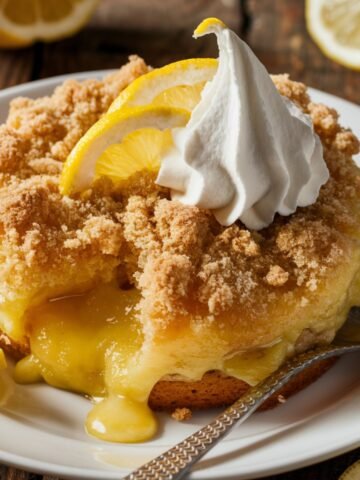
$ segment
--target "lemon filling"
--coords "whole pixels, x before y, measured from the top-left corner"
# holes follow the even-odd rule
[[[54,299],[30,309],[26,315],[27,332],[30,340],[31,354],[18,362],[15,369],[15,380],[20,383],[34,383],[42,380],[55,387],[85,394],[93,397],[95,404],[86,421],[86,428],[89,433],[103,440],[122,442],[131,442],[147,440],[153,436],[156,430],[156,419],[147,404],[153,386],[162,378],[174,374],[189,379],[200,379],[205,372],[212,369],[220,369],[229,374],[244,378],[254,384],[279,366],[287,352],[286,342],[279,342],[273,346],[222,360],[220,352],[224,347],[212,335],[202,338],[200,348],[195,333],[188,330],[168,341],[150,339],[146,340],[138,318],[137,305],[141,296],[136,289],[122,290],[113,284],[104,284],[84,294]]]
[[[218,326],[208,327],[200,333],[190,326],[190,322],[182,321],[174,331],[162,335],[149,333],[145,323],[139,319],[139,308],[140,294],[136,289],[124,290],[111,283],[101,285],[86,293],[49,300],[28,310],[25,317],[25,325],[30,342],[31,354],[18,362],[15,369],[15,380],[20,383],[34,383],[42,380],[55,387],[88,395],[94,399],[94,405],[86,420],[86,430],[92,435],[103,440],[118,442],[141,442],[153,437],[157,428],[156,418],[148,405],[148,399],[155,384],[162,379],[171,380],[172,375],[185,380],[200,380],[206,371],[217,370],[245,381],[252,386],[276,370],[293,351],[302,326],[265,346],[236,352],[232,355],[227,354],[228,342],[220,331],[215,331]],[[342,322],[347,311],[345,307],[341,312],[337,311],[335,323]]]

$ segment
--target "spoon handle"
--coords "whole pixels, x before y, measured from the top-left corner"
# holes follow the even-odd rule
[[[286,363],[282,367],[259,384],[251,388],[239,399],[211,422],[170,449],[144,465],[122,480],[179,480],[189,473],[192,466],[196,463],[237,425],[241,424],[271,396],[282,388],[289,380],[314,363],[332,357],[360,350],[360,345],[353,345],[342,347],[330,346],[319,347],[313,350],[301,354]]]

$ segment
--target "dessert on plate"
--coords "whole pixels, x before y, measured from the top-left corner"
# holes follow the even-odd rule
[[[290,80],[287,75],[270,76],[248,47],[218,19],[206,19],[195,31],[195,36],[216,33],[220,59],[190,59],[152,70],[138,57],[131,57],[129,63],[103,80],[66,81],[51,97],[13,100],[6,123],[0,127],[0,229],[1,241],[0,324],[2,349],[18,361],[13,376],[21,383],[44,381],[53,386],[85,394],[95,400],[86,422],[88,432],[104,440],[132,442],[149,439],[156,431],[155,409],[178,410],[175,417],[186,417],[189,409],[228,405],[249,387],[273,372],[290,356],[331,340],[342,325],[351,306],[360,304],[360,188],[360,172],[351,157],[359,151],[359,142],[350,130],[340,127],[336,110],[312,103],[303,84]],[[307,373],[291,387],[292,392],[319,376],[327,364]]]

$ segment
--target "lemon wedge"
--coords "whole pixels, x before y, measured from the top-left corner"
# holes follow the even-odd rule
[[[87,22],[99,1],[97,0],[4,0],[0,2],[0,47],[12,48],[25,46],[30,44],[37,40],[50,41],[68,36],[76,32]]]
[[[182,108],[191,111],[199,101],[201,96],[201,92],[206,82],[212,79],[216,71],[218,64],[217,59],[205,58],[196,58],[175,62],[154,70],[138,78],[133,82],[124,90],[120,94],[114,101],[110,107],[109,112],[117,111],[121,108],[153,104],[158,105]]]
[[[60,190],[65,196],[88,188],[97,176],[106,175],[115,180],[125,179],[137,172],[144,170],[154,171],[158,168],[164,149],[171,145],[171,135],[165,130],[186,125],[190,115],[186,110],[169,107],[151,106],[137,107],[108,113],[95,123],[79,141],[70,154],[64,165],[60,180]]]
[[[1,370],[7,367],[5,355],[2,349],[0,347],[0,370]]]
[[[306,21],[308,30],[313,39],[326,56],[347,67],[360,70],[360,0],[307,0],[306,5]]]

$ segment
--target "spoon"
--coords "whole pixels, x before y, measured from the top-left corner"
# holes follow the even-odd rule
[[[287,383],[301,372],[316,362],[354,352],[360,352],[360,308],[355,307],[350,310],[346,324],[340,331],[331,345],[319,346],[309,351],[299,354],[288,361],[275,372],[257,385],[251,388],[233,404],[211,422],[170,449],[142,466],[131,474],[123,478],[123,480],[178,480],[183,478],[197,462],[228,434],[234,427],[239,425],[249,418],[267,399],[277,392]]]

